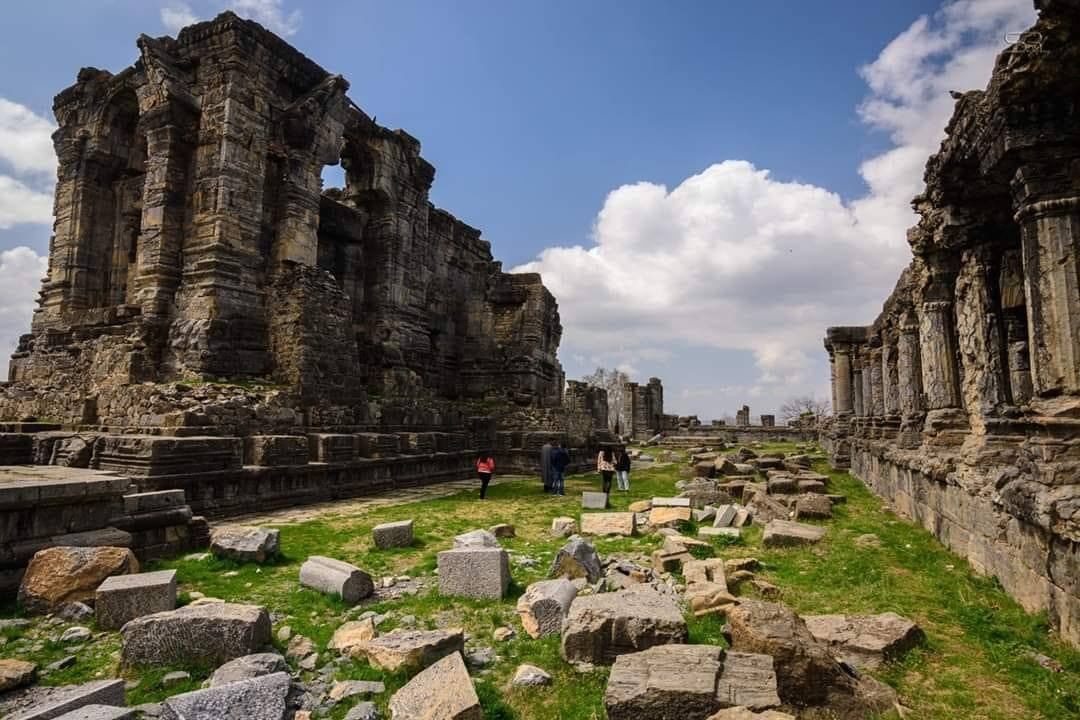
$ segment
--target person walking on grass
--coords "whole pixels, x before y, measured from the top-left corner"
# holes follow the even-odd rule
[[[625,492],[630,490],[629,477],[631,466],[631,457],[626,453],[625,446],[621,446],[616,450],[615,457],[615,469],[618,489]]]
[[[488,487],[495,469],[495,461],[490,451],[485,451],[479,455],[476,461],[476,468],[481,484],[480,499],[485,499]]]
[[[560,441],[557,446],[553,449],[551,458],[552,478],[552,494],[560,496],[565,496],[565,471],[569,464],[570,460],[569,454],[565,446],[565,442]]]
[[[600,474],[602,479],[602,488],[603,492],[606,496],[610,494],[612,481],[615,472],[614,459],[611,447],[607,446],[600,450],[597,459],[597,470]]]

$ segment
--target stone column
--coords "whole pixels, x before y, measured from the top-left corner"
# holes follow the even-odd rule
[[[882,349],[881,353],[882,361],[882,378],[883,410],[885,416],[892,418],[898,417],[900,413],[898,367],[898,349],[896,341],[887,335],[883,335]]]
[[[919,322],[920,346],[922,354],[922,378],[928,410],[959,408],[959,393],[957,373],[957,352],[953,318],[953,304],[951,300],[925,300],[919,308]]]
[[[865,402],[863,376],[863,362],[860,350],[854,350],[852,354],[852,370],[853,402],[854,416],[861,417],[865,416]]]
[[[868,414],[874,417],[880,418],[884,416],[884,385],[882,359],[882,349],[878,346],[869,348],[869,370],[863,374],[869,381],[869,388],[870,406]]]
[[[924,416],[921,357],[919,341],[919,326],[915,316],[908,316],[902,323],[899,329],[896,350],[897,392],[900,416],[900,431],[899,442],[901,446],[912,447],[918,445]]]
[[[1063,158],[1046,168],[1032,164],[1021,167],[1013,181],[1014,202],[1018,209],[1014,217],[1021,228],[1033,392],[1042,397],[1080,393],[1080,262],[1077,257],[1080,244],[1080,197],[1071,186],[1074,181],[1059,175],[1076,165]],[[1052,197],[1061,194],[1063,185],[1069,195],[1065,197]]]
[[[837,346],[834,350],[834,392],[835,396],[834,405],[834,415],[854,413],[852,382],[852,364],[851,349],[847,346]]]

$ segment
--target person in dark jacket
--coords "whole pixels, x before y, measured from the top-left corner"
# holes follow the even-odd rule
[[[552,493],[552,474],[551,459],[553,448],[550,443],[545,442],[541,449],[540,460],[540,465],[544,491],[546,493]]]
[[[631,459],[624,446],[620,446],[615,453],[615,469],[618,489],[622,491],[629,491],[629,475],[631,467]]]
[[[570,455],[566,448],[564,442],[560,442],[557,447],[553,450],[551,459],[552,475],[552,494],[563,496],[565,495],[565,471],[570,462]]]
[[[487,451],[481,453],[476,460],[476,469],[481,483],[480,498],[485,500],[487,490],[495,469],[495,461],[491,452]]]

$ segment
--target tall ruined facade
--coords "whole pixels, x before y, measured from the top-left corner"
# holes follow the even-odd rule
[[[825,342],[831,360],[834,416],[823,436],[835,465],[847,467],[903,513],[912,516],[980,570],[992,575],[1029,610],[1045,610],[1065,638],[1080,644],[1080,172],[1080,1],[1042,0],[1038,24],[999,56],[989,87],[961,95],[940,151],[927,162],[925,191],[913,202],[921,220],[907,235],[914,257],[873,325],[829,328]]]
[[[620,433],[637,439],[646,439],[667,427],[663,401],[663,387],[661,379],[652,376],[645,385],[630,381],[624,385],[620,424]]]
[[[147,403],[128,389],[147,383],[211,379],[265,381],[285,390],[299,409],[334,407],[339,419],[360,421],[353,409],[367,398],[425,394],[439,399],[495,398],[543,408],[560,404],[564,378],[556,354],[562,331],[556,301],[537,275],[504,274],[479,232],[428,202],[435,168],[420,156],[420,143],[406,133],[379,126],[347,97],[348,85],[254,22],[226,13],[211,21],[184,28],[176,39],[139,37],[140,60],[117,74],[87,67],[54,102],[59,170],[48,272],[29,334],[23,337],[10,365],[10,382],[0,401],[0,417],[15,419],[31,415],[71,422],[139,425]],[[345,189],[322,192],[322,168],[340,162],[345,170]]]

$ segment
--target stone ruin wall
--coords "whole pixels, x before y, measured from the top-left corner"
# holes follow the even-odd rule
[[[557,304],[537,275],[504,274],[479,233],[427,201],[435,169],[420,156],[420,143],[405,132],[381,127],[347,98],[348,82],[324,70],[259,25],[228,14],[184,29],[176,39],[139,37],[139,62],[116,74],[87,67],[54,101],[59,169],[48,270],[31,328],[11,360],[9,385],[0,394],[0,417],[14,420],[30,416],[83,424],[133,426],[159,420],[160,393],[139,386],[201,379],[261,380],[285,391],[262,401],[302,413],[319,412],[345,421],[371,398],[426,395],[449,399],[497,399],[524,405],[559,406],[564,378],[556,354],[561,332]],[[340,162],[345,168],[346,188],[322,192],[321,168]]]
[[[925,191],[913,201],[921,220],[907,234],[914,256],[873,325],[829,328],[825,342],[831,364],[834,413],[821,435],[835,466],[848,468],[901,513],[913,518],[982,572],[995,577],[1029,611],[1045,611],[1066,640],[1080,644],[1080,271],[1080,77],[1074,72],[1080,59],[1080,3],[1072,0],[1038,2],[1041,17],[1023,41],[1000,54],[988,88],[962,94],[939,152],[927,162]]]

